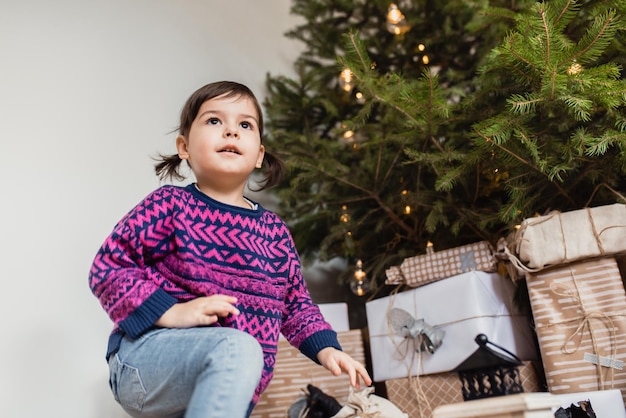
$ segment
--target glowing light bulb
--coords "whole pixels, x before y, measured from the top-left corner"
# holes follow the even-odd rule
[[[342,213],[340,217],[340,221],[344,223],[346,223],[350,222],[350,216],[348,212],[347,211],[347,207],[348,206],[344,205],[342,207]]]
[[[350,288],[353,293],[358,296],[363,296],[368,293],[371,289],[371,283],[362,267],[363,267],[361,259],[357,260],[353,277],[350,281]]]
[[[426,247],[426,252],[428,255],[432,255],[434,252],[434,247],[432,242],[428,241]]]
[[[412,58],[413,62],[417,62],[420,61],[425,65],[429,64],[430,60],[429,56],[425,53],[426,47],[424,44],[420,43],[414,48],[414,52],[415,54]]]
[[[397,24],[404,20],[404,16],[400,10],[398,8],[396,4],[392,3],[391,3],[388,9],[387,21],[392,24]]]
[[[389,6],[387,14],[387,22],[386,26],[388,31],[393,34],[398,35],[402,35],[410,30],[410,26],[406,22],[405,16],[403,14],[399,9],[396,4],[392,3]]]
[[[353,76],[351,70],[348,68],[346,68],[341,71],[339,78],[339,84],[342,89],[347,92],[351,91],[353,87]]]
[[[577,75],[581,73],[583,69],[582,65],[574,61],[571,66],[567,69],[567,74],[570,75]]]

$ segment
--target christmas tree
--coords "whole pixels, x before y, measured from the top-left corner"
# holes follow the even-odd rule
[[[268,146],[279,153],[291,169],[288,177],[276,190],[280,204],[279,212],[289,224],[303,258],[327,259],[340,256],[352,263],[362,260],[364,270],[379,284],[383,282],[385,269],[425,250],[430,242],[439,250],[482,240],[494,243],[524,219],[553,210],[565,211],[618,202],[626,203],[626,85],[623,74],[625,2],[589,1],[410,1],[394,3],[377,0],[293,0],[292,13],[302,16],[305,22],[286,35],[304,42],[306,48],[295,64],[297,78],[268,75],[266,107],[269,131]]]

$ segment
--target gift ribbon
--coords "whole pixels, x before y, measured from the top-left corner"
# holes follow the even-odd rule
[[[393,336],[396,335],[403,337],[403,343],[413,342],[415,349],[410,351],[420,353],[427,351],[433,354],[442,343],[445,332],[443,328],[450,325],[481,318],[493,318],[526,316],[522,314],[501,313],[477,315],[466,317],[453,321],[439,323],[433,326],[428,325],[423,319],[415,319],[410,313],[403,309],[393,307],[396,293],[400,290],[400,286],[391,292],[386,314],[388,334],[380,335],[373,334],[371,337],[379,337],[386,336],[393,340]],[[408,355],[408,350],[404,349],[402,356],[404,358]],[[400,348],[396,344],[396,349]]]
[[[529,221],[522,223],[521,227],[516,231],[514,241],[515,247],[515,251],[519,253],[520,242],[524,240],[523,234],[528,227],[537,225],[548,221],[558,216],[559,226],[561,232],[563,255],[562,259],[558,262],[551,263],[554,265],[562,264],[576,260],[573,259],[569,260],[567,252],[568,248],[565,239],[565,232],[561,212],[556,211],[532,221],[532,225]],[[535,268],[531,268],[527,266],[515,255],[510,250],[505,240],[501,239],[498,243],[498,251],[495,255],[499,255],[503,258],[509,260],[518,271],[523,274],[537,272],[549,267],[543,266]],[[592,234],[598,249],[598,254],[589,254],[589,257],[596,256],[603,256],[607,255],[601,235],[606,231],[613,228],[624,228],[626,225],[610,225],[599,231],[594,221],[594,217],[591,208],[587,207],[585,209],[592,231]]]
[[[550,289],[555,295],[573,299],[580,307],[583,314],[576,317],[559,321],[551,321],[545,325],[537,324],[536,328],[552,327],[568,323],[578,322],[576,329],[568,335],[561,347],[561,351],[567,355],[573,354],[578,351],[583,340],[586,328],[588,329],[595,356],[600,360],[595,362],[599,383],[599,389],[604,391],[605,387],[604,375],[601,368],[608,362],[601,360],[597,341],[592,325],[591,327],[592,320],[600,320],[605,326],[609,334],[609,343],[611,347],[611,352],[608,364],[616,365],[619,360],[615,360],[617,353],[617,345],[615,327],[612,318],[626,316],[626,311],[607,312],[588,311],[583,300],[580,296],[580,290],[578,282],[574,273],[570,265],[570,275],[575,288],[551,282]],[[614,388],[614,367],[609,367],[610,375],[611,388]],[[573,349],[567,347],[568,344],[573,342],[578,336],[578,341]]]
[[[371,335],[371,337],[377,337],[386,336],[391,339],[397,352],[405,359],[410,351],[410,360],[407,366],[407,374],[411,390],[413,392],[418,409],[419,416],[429,416],[432,412],[431,404],[422,387],[419,371],[416,375],[411,374],[416,360],[418,372],[421,368],[422,354],[423,350],[417,349],[422,345],[416,344],[415,340],[408,338],[403,335],[404,339],[402,344],[397,344],[394,338],[393,327],[391,319],[392,316],[404,316],[400,311],[404,311],[411,318],[416,321],[411,314],[399,308],[393,308],[395,297],[402,287],[402,284],[393,289],[390,294],[386,312],[388,334],[384,335]],[[525,316],[520,314],[494,314],[492,315],[478,315],[444,323],[431,327],[435,332],[430,334],[432,339],[438,345],[435,349],[440,346],[445,332],[441,327],[463,322],[469,320],[480,318],[497,318],[504,317]],[[405,333],[409,336],[418,332],[421,327],[425,328],[426,324],[417,324],[413,323],[402,329],[400,332]],[[414,345],[416,349],[408,350],[408,341],[414,341]],[[424,336],[424,333],[419,334]]]
[[[417,351],[426,351],[432,354],[441,346],[445,331],[433,327],[429,325],[422,319],[416,319],[408,312],[400,308],[392,308],[388,314],[388,321],[391,330],[398,335],[402,336],[407,341],[412,341],[413,348]]]

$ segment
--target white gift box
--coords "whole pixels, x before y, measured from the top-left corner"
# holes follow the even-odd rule
[[[516,354],[522,360],[536,360],[538,355],[528,315],[521,312],[514,304],[515,283],[497,273],[471,271],[413,289],[367,302],[366,306],[374,380],[378,382],[392,379],[451,371],[479,348],[474,339],[479,334],[485,334],[489,340]],[[412,348],[412,341],[394,333],[388,324],[387,315],[391,308],[400,308],[408,312],[416,319],[423,319],[428,325],[445,331],[441,346],[432,353],[418,352]]]
[[[623,401],[621,391],[617,389],[606,390],[554,395],[561,400],[561,407],[568,408],[573,404],[578,406],[580,401],[584,401],[589,400],[592,408],[598,418],[626,418],[626,410]]]
[[[318,306],[324,318],[332,327],[336,332],[342,332],[350,330],[349,319],[348,307],[347,303],[326,303],[324,304],[319,304]]]

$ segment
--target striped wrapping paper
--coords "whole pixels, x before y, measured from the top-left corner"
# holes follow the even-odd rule
[[[252,413],[250,418],[286,418],[289,407],[299,398],[304,395],[303,390],[310,384],[314,385],[328,395],[333,396],[342,406],[346,403],[350,390],[348,375],[334,376],[327,370],[306,357],[284,339],[280,338],[274,376],[268,389],[264,392]],[[362,330],[350,330],[336,333],[344,351],[363,364],[365,364],[365,357]]]
[[[623,365],[626,360],[626,294],[615,257],[607,257],[598,259],[586,260],[548,269],[527,275],[527,283],[534,320],[549,392],[557,394],[613,389],[620,389],[626,402],[626,370]]]

